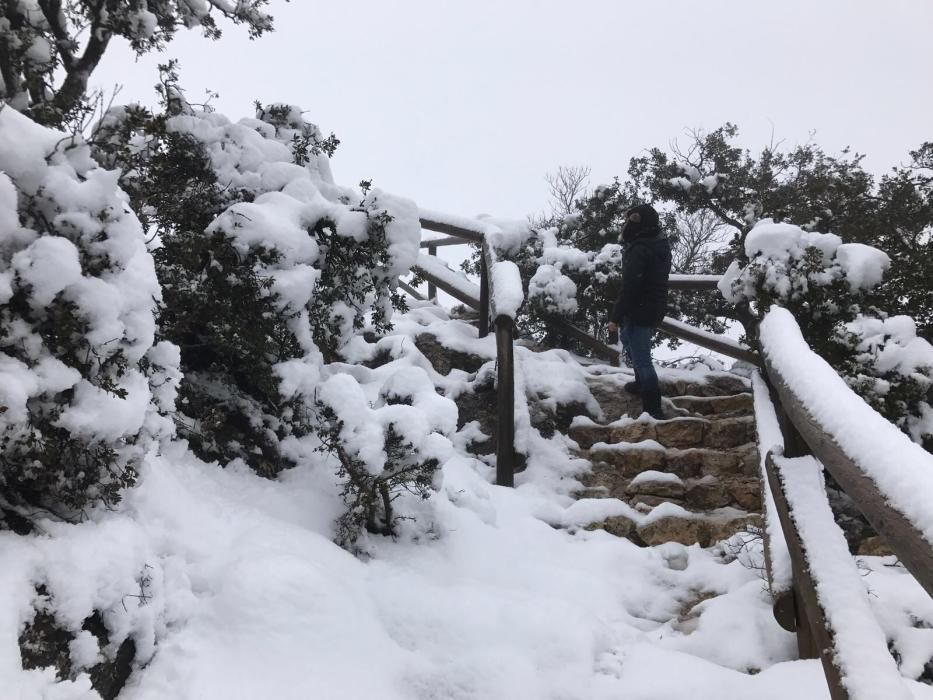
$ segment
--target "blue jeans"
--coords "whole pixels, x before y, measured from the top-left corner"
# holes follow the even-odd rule
[[[651,352],[651,346],[655,328],[650,326],[634,325],[627,321],[620,330],[620,339],[632,366],[643,397],[659,394],[659,384],[657,375],[652,363]]]

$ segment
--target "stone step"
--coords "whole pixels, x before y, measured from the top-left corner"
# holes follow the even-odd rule
[[[640,443],[605,445],[591,448],[590,455],[593,465],[607,465],[621,472],[623,477],[629,479],[646,470],[654,470],[672,473],[683,479],[707,476],[740,475],[757,476],[759,467],[759,457],[756,443],[750,442],[727,451],[702,448],[666,449],[656,442],[638,442]]]
[[[699,381],[694,378],[663,378],[660,383],[663,396],[663,407],[666,417],[671,418],[688,410],[675,405],[681,398],[690,397],[697,399],[731,398],[736,395],[750,394],[750,386],[747,379],[726,373],[713,374],[708,375],[709,381]],[[637,419],[643,412],[641,397],[625,392],[624,384],[633,378],[627,374],[613,373],[591,378],[588,382],[589,389],[599,405],[607,422],[626,416]],[[715,411],[715,405],[697,404],[699,408],[706,408],[710,411]],[[748,398],[737,399],[737,405],[744,405]],[[728,415],[729,411],[721,410],[720,415]]]
[[[677,512],[677,506],[658,506],[666,512],[655,516],[655,511],[643,522],[635,528],[635,532],[644,543],[650,546],[658,545],[667,542],[677,542],[687,546],[697,544],[703,547],[707,547],[729,538],[737,533],[750,528],[760,529],[762,525],[761,514],[744,512],[735,509],[727,508],[703,514],[684,513]]]
[[[603,521],[587,525],[588,530],[601,529],[620,537],[624,537],[643,545],[654,546],[674,541],[686,546],[697,544],[703,547],[708,547],[750,528],[760,529],[762,525],[762,515],[731,508],[722,508],[706,513],[692,513],[670,502],[660,505],[639,522],[622,515],[610,517]]]
[[[750,415],[754,413],[753,397],[752,393],[740,393],[727,396],[712,396],[708,397],[692,396],[678,396],[670,399],[674,406],[688,411],[693,414],[708,416],[720,416],[727,414],[734,416],[739,414]]]
[[[641,504],[655,506],[663,502],[676,503],[694,511],[710,510],[727,506],[750,511],[759,511],[761,506],[760,482],[757,473],[724,473],[717,476],[709,474],[689,477],[674,472],[657,469],[644,470],[634,475],[616,466],[602,462],[595,462],[590,473],[583,477],[584,489],[579,496],[615,498],[625,501],[634,506]]]
[[[654,440],[668,448],[695,448],[700,447],[722,449],[738,447],[755,439],[755,425],[753,416],[741,416],[713,420],[691,417],[660,421],[640,421],[622,422],[617,425],[606,425],[579,423],[570,427],[569,435],[583,449],[588,449],[598,443],[634,443],[646,440]]]

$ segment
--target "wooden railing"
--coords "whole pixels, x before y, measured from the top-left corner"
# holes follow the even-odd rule
[[[497,362],[497,484],[513,486],[516,461],[515,440],[515,399],[509,400],[515,388],[514,323],[511,317],[502,315],[490,319],[490,298],[496,294],[489,275],[497,256],[486,236],[492,228],[479,221],[463,220],[453,223],[445,217],[422,213],[420,220],[422,229],[442,234],[443,238],[430,238],[421,241],[420,247],[427,249],[429,255],[420,257],[413,270],[428,283],[428,299],[435,299],[439,288],[468,307],[478,311],[479,338],[489,335],[491,320],[496,336]],[[662,332],[730,357],[759,365],[758,355],[730,338],[714,335],[674,319],[665,318],[659,327]],[[590,350],[595,355],[617,366],[619,362],[618,335],[612,335],[608,345],[555,313],[544,317],[545,324],[560,335],[574,340]],[[478,243],[482,248],[479,262],[480,282],[478,287],[437,260],[437,247]],[[672,275],[669,281],[671,289],[682,291],[706,291],[716,289],[720,277],[715,275]],[[400,281],[400,286],[415,298],[424,300],[424,296],[410,285]]]
[[[439,288],[463,303],[479,312],[478,333],[480,338],[488,336],[490,329],[490,302],[497,297],[491,272],[496,260],[496,254],[479,221],[476,230],[422,215],[420,224],[423,229],[445,234],[451,238],[422,241],[421,246],[428,248],[429,256],[436,256],[437,246],[477,243],[481,246],[480,267],[480,283],[478,291],[471,289],[465,280],[454,281],[439,269],[420,258],[414,270],[429,283],[429,299],[433,296],[432,289]],[[516,411],[514,338],[514,321],[509,315],[499,314],[492,321],[496,340],[497,380],[496,484],[504,486],[513,486],[515,469],[517,464],[515,419]]]
[[[795,327],[790,334],[783,327],[779,335],[762,334],[761,353],[770,393],[770,406],[777,414],[784,449],[758,443],[766,455],[763,477],[763,502],[773,498],[774,511],[766,516],[779,521],[792,571],[790,589],[775,589],[775,617],[786,628],[797,633],[800,657],[821,659],[832,699],[911,698],[888,650],[885,635],[871,613],[865,586],[850,554],[842,532],[834,518],[820,477],[824,467],[928,594],[933,595],[933,542],[905,505],[905,479],[914,478],[914,488],[927,493],[933,483],[933,458],[854,394],[832,368],[809,349]],[[855,406],[863,414],[858,426],[841,427],[825,418]],[[872,436],[862,446],[875,449],[853,448],[852,433]],[[772,560],[783,554],[766,541],[770,580]],[[914,464],[885,459],[886,454],[909,454]],[[756,395],[756,406],[769,402],[769,396]],[[789,353],[787,347],[775,348],[775,336],[781,344],[795,343]],[[929,523],[933,518],[933,507],[925,514]],[[852,635],[853,626],[860,631],[856,639]],[[781,310],[787,321],[791,314]]]

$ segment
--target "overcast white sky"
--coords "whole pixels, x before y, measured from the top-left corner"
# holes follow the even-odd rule
[[[814,129],[816,141],[833,152],[848,144],[869,155],[868,166],[879,171],[903,159],[909,149],[933,137],[933,0],[541,0],[360,0],[356,1],[272,0],[277,30],[258,41],[248,41],[241,29],[226,25],[224,38],[213,44],[195,31],[180,35],[161,58],[178,57],[189,96],[195,101],[207,87],[220,93],[216,107],[233,119],[252,114],[252,100],[291,102],[306,108],[308,118],[342,139],[333,164],[337,180],[346,185],[371,178],[377,186],[415,199],[422,206],[470,216],[482,213],[521,218],[543,207],[547,196],[542,175],[560,164],[590,165],[596,183],[624,173],[629,158],[648,147],[665,145],[691,127],[714,128],[728,119],[740,125],[746,145],[761,146],[774,134],[792,144],[806,140]],[[156,58],[135,62],[128,49],[110,52],[94,79],[98,85],[125,84],[121,100],[153,103]]]

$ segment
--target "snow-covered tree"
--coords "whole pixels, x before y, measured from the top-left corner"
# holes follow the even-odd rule
[[[735,233],[731,257],[743,259],[745,238],[759,220],[766,218],[796,225],[811,231],[832,231],[847,240],[881,248],[893,261],[883,283],[875,289],[885,309],[902,311],[915,319],[921,334],[933,340],[933,144],[927,143],[910,153],[910,162],[878,177],[863,168],[863,156],[847,149],[837,157],[826,153],[814,142],[788,149],[775,142],[755,153],[738,145],[738,128],[731,123],[710,132],[692,131],[685,144],[675,144],[668,150],[654,148],[631,161],[628,174],[633,195],[687,213],[705,212]]]
[[[272,29],[272,17],[263,11],[269,0],[142,0],[135,2],[92,0],[3,0],[0,4],[0,98],[41,123],[54,126],[83,121],[94,107],[87,102],[88,81],[115,37],[124,38],[138,55],[154,50],[161,51],[181,28],[200,28],[206,37],[216,40],[222,33],[217,21],[221,17],[235,24],[245,24],[252,38]]]
[[[810,346],[827,360],[866,401],[929,450],[933,447],[933,346],[917,335],[915,322],[908,315],[889,316],[879,305],[885,301],[878,291],[891,267],[891,258],[879,249],[857,243],[844,243],[838,235],[807,231],[795,225],[762,219],[745,236],[742,260],[733,261],[719,286],[723,294],[733,304],[747,303],[759,320],[775,303],[791,311]]]
[[[119,172],[98,168],[83,141],[39,126],[12,108],[0,105],[0,485],[6,498],[55,508],[80,509],[88,500],[118,501],[121,487],[133,482],[140,459],[172,432],[171,414],[179,378],[177,348],[166,342],[155,343],[155,310],[161,296],[152,258],[146,248],[142,228],[118,186]]]
[[[165,113],[156,115],[136,106],[111,109],[93,137],[102,158],[123,169],[126,188],[158,246],[154,253],[166,300],[160,316],[160,333],[180,346],[185,377],[181,387],[180,430],[201,458],[227,462],[240,458],[262,474],[273,475],[293,463],[282,450],[283,441],[308,434],[313,424],[313,395],[324,363],[339,359],[341,351],[364,327],[378,333],[388,327],[394,305],[400,304],[394,282],[413,262],[420,230],[414,206],[366,186],[360,192],[334,185],[327,160],[337,141],[303,119],[300,109],[283,105],[258,107],[256,117],[235,123],[218,114],[189,106],[183,99],[169,65],[162,90]]]

